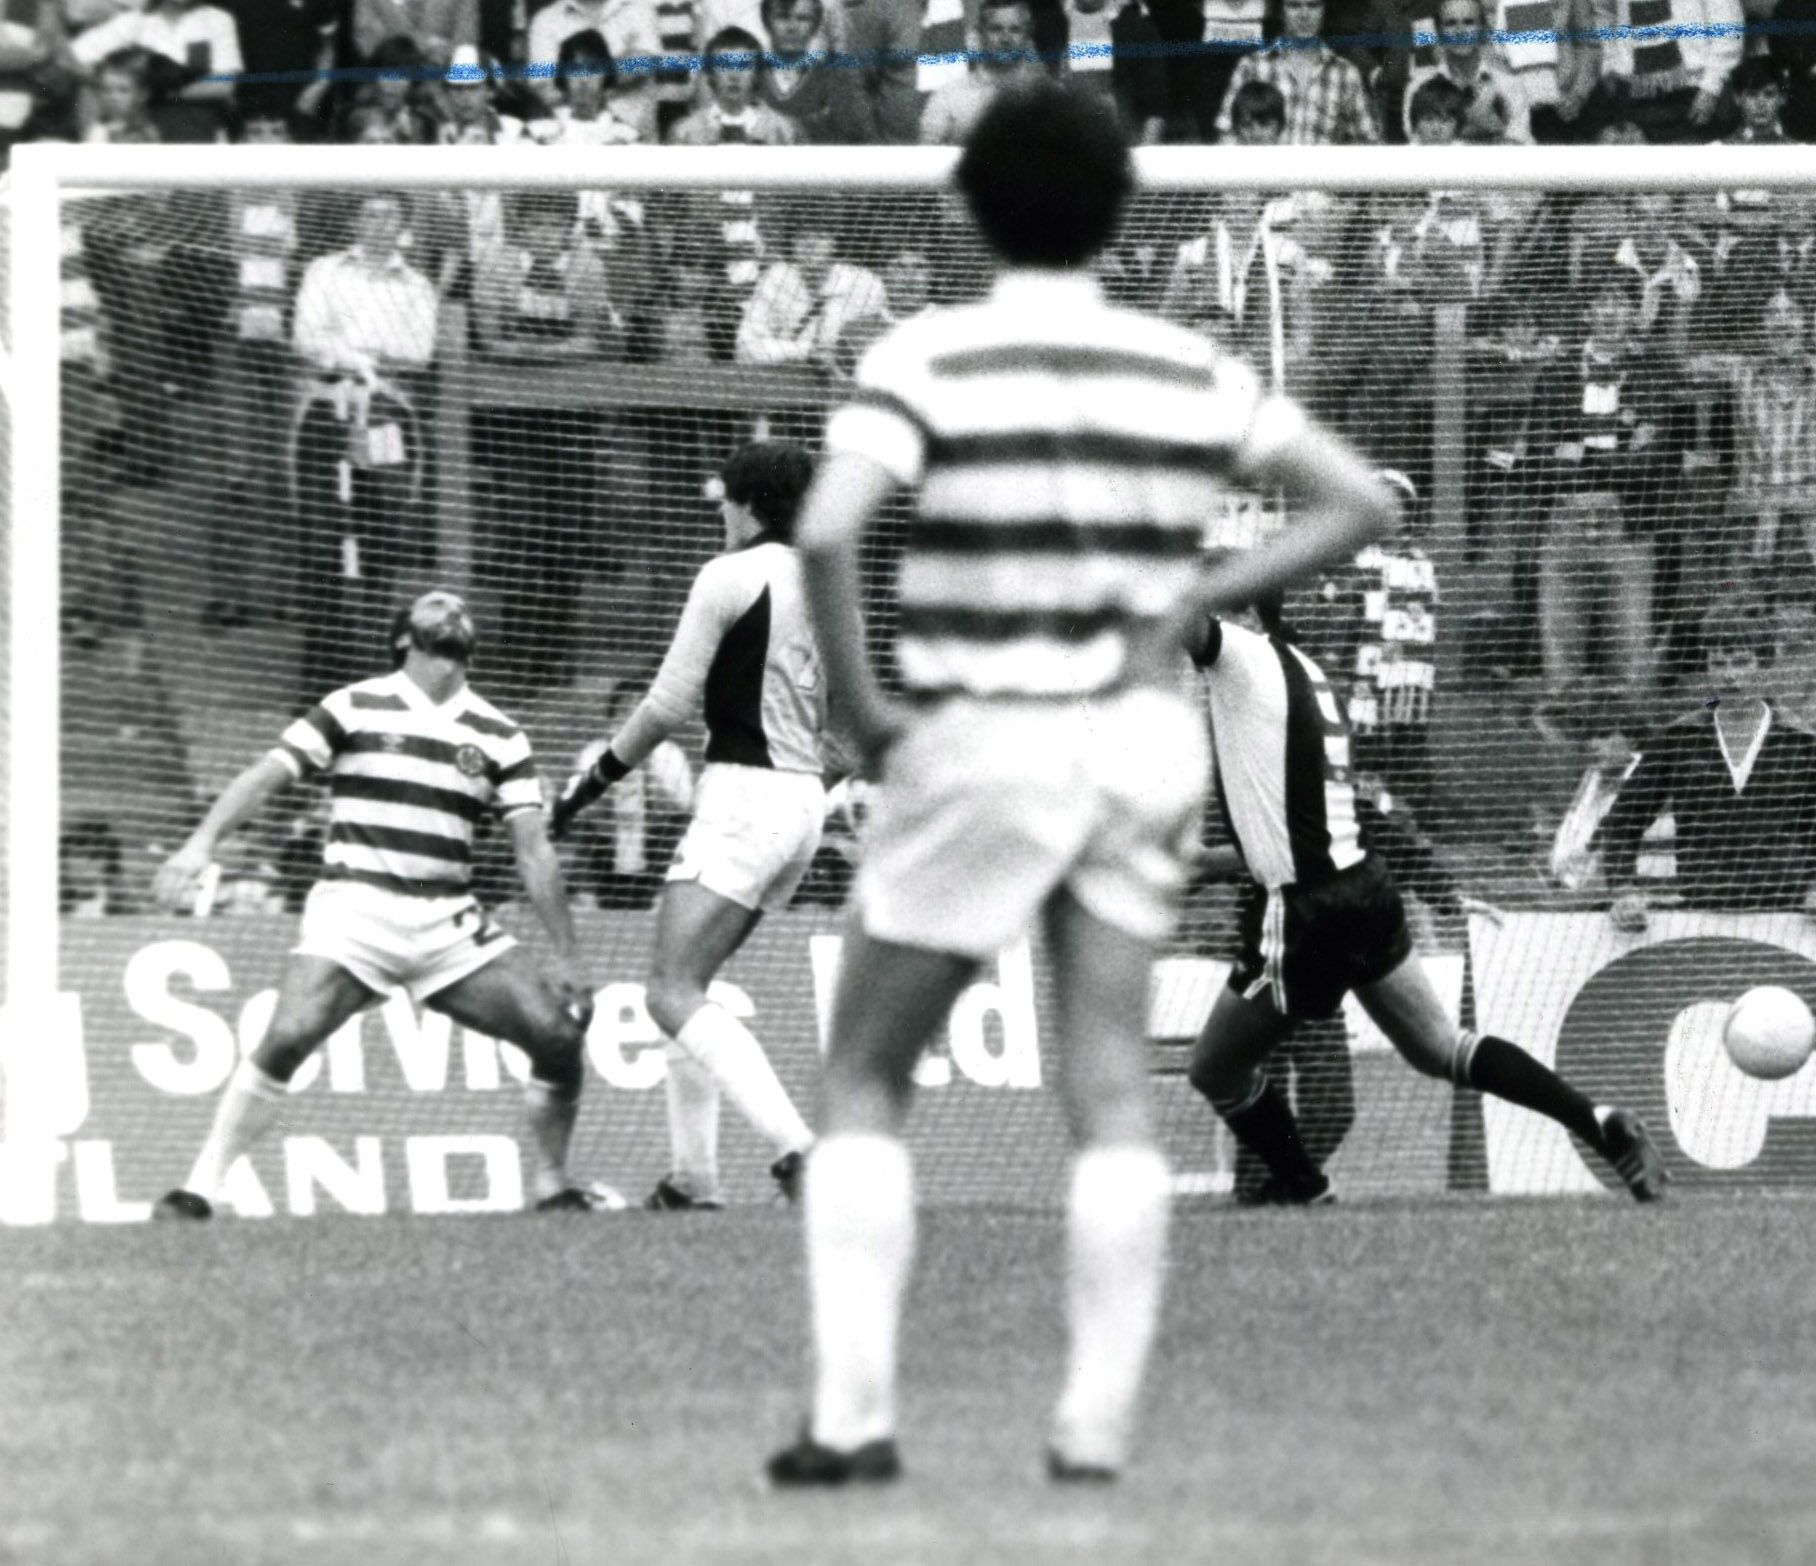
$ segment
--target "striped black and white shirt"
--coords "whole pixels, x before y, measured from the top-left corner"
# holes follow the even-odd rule
[[[1291,644],[1214,619],[1194,660],[1204,670],[1218,795],[1231,833],[1254,881],[1271,890],[1294,885],[1316,885],[1365,859],[1357,825],[1348,733],[1337,700],[1318,665]]]
[[[1087,277],[1009,271],[981,304],[917,315],[876,344],[859,364],[855,394],[828,425],[828,450],[867,457],[919,494],[900,575],[900,671],[909,690],[926,695],[1077,696],[1111,689],[1123,674],[1132,624],[1168,613],[1191,584],[1205,524],[1220,499],[1300,428],[1292,405],[1262,396],[1251,373],[1194,334],[1154,317],[1108,305]]]
[[[274,752],[298,777],[325,772],[330,793],[330,820],[324,852],[324,880],[356,882],[415,897],[463,896],[469,892],[475,826],[491,812],[506,817],[544,804],[528,736],[469,687],[438,705],[402,670],[337,690],[289,726]]]

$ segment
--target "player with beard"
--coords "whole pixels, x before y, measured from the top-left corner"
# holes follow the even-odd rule
[[[535,1160],[534,1193],[537,1210],[587,1211],[591,1200],[569,1182],[565,1164],[582,1086],[584,1038],[592,1007],[590,991],[579,978],[563,873],[546,834],[542,791],[527,735],[466,683],[476,644],[473,617],[458,594],[439,590],[422,594],[393,618],[390,640],[395,672],[336,690],[289,726],[277,745],[230,782],[185,845],[165,863],[155,884],[159,901],[174,909],[186,903],[224,836],[255,816],[275,793],[302,777],[324,776],[332,801],[322,875],[309,897],[265,1037],[229,1080],[205,1144],[185,1185],[166,1194],[153,1209],[159,1219],[207,1219],[224,1176],[279,1116],[292,1077],[321,1043],[357,1014],[397,991],[479,1033],[518,1045],[532,1063],[524,1098]],[[507,825],[525,892],[554,944],[549,976],[478,904],[470,888],[475,827],[494,811]]]

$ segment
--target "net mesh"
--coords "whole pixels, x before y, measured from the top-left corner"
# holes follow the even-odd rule
[[[757,435],[815,444],[858,356],[892,321],[984,291],[988,264],[952,200],[935,190],[362,191],[248,187],[71,192],[62,205],[62,989],[81,994],[89,1103],[77,1205],[155,1194],[184,1171],[235,1050],[255,1038],[320,852],[323,796],[300,785],[226,845],[208,919],[159,914],[150,878],[222,786],[323,692],[387,667],[382,632],[402,596],[437,581],[468,588],[481,630],[475,685],[527,728],[552,782],[627,711],[667,646],[692,576],[722,545],[711,485],[726,456]],[[1770,1083],[1736,1070],[1722,1044],[1728,1002],[1758,984],[1816,996],[1802,903],[1816,869],[1816,792],[1795,724],[1816,715],[1816,390],[1810,375],[1811,201],[1781,194],[1148,192],[1101,265],[1111,296],[1205,332],[1405,481],[1408,532],[1289,596],[1287,615],[1347,706],[1374,842],[1410,894],[1419,946],[1447,1003],[1564,1067],[1594,1098],[1631,1104],[1663,1131],[1675,1172],[1693,1182],[1816,1179],[1811,1072]],[[342,1035],[251,1176],[274,1207],[485,1203],[492,1141],[514,1127],[510,1068],[488,1044],[393,1006]],[[1356,1010],[1300,1036],[1290,1072],[1310,1142],[1348,1192],[1593,1189],[1608,1177],[1548,1124],[1413,1073]],[[633,1192],[665,1168],[660,1049],[640,1002],[654,896],[699,767],[697,726],[586,823],[566,858],[603,1004],[575,1163]],[[926,1065],[918,1128],[933,1199],[1057,1200],[1062,1138],[1036,1083],[1053,1069],[1042,963],[1013,954],[963,1006]],[[816,1018],[862,824],[861,800],[840,804],[796,909],[770,922],[724,976],[797,1097],[812,1103]],[[1253,1183],[1182,1071],[1233,944],[1236,888],[1196,885],[1154,1000],[1155,1061],[1170,1151],[1189,1191]],[[1272,496],[1241,495],[1207,521],[1207,542],[1244,544],[1281,523]],[[724,1161],[734,1197],[760,1192],[765,1155],[728,1114]],[[893,517],[871,544],[872,626],[886,663]],[[496,833],[481,848],[480,895],[502,906],[516,893],[509,855]],[[1635,872],[1651,906],[1644,934],[1618,930],[1605,910]],[[1755,752],[1752,695],[1775,700],[1774,723]],[[1464,895],[1500,909],[1468,925]]]

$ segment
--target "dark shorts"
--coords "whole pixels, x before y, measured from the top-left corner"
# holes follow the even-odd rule
[[[1229,987],[1248,1000],[1270,995],[1275,1009],[1287,1017],[1310,1020],[1335,1016],[1347,992],[1387,977],[1412,953],[1412,939],[1401,896],[1384,862],[1372,856],[1314,887],[1291,886],[1254,894],[1246,900],[1241,913],[1239,950],[1229,976]]]

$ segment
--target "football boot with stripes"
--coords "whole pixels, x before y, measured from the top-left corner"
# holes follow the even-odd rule
[[[1636,1201],[1651,1202],[1662,1197],[1669,1175],[1660,1152],[1640,1120],[1629,1111],[1614,1109],[1602,1123],[1602,1151]]]

